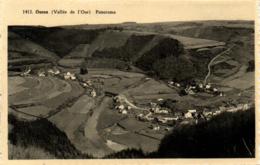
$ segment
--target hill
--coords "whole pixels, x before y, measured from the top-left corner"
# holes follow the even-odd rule
[[[216,47],[225,45],[225,43],[212,40],[194,38],[168,34],[161,34],[154,32],[139,32],[135,30],[127,30],[107,27],[95,29],[88,29],[53,27],[49,28],[45,27],[31,27],[11,26],[9,29],[9,41],[10,45],[9,58],[9,70],[22,70],[20,63],[24,63],[28,65],[39,63],[50,63],[50,65],[59,65],[63,67],[79,67],[83,63],[89,64],[89,67],[113,67],[123,69],[129,69],[131,65],[137,66],[150,74],[165,79],[176,79],[180,81],[192,78],[196,76],[204,76],[206,73],[206,65],[197,65],[198,61],[208,61],[216,54],[212,53],[203,58],[198,58],[194,59],[192,53],[201,48],[207,48],[211,49]],[[16,46],[20,41],[24,42],[21,45],[27,44],[28,50],[18,50],[28,53],[25,55],[17,54],[16,49],[20,48]],[[41,48],[39,52],[35,58],[26,58],[31,56],[27,55]],[[188,75],[186,70],[182,69],[183,64],[188,66],[187,70],[194,71]],[[114,65],[107,65],[102,62],[103,60],[107,61],[108,58]],[[169,65],[164,62],[172,61]],[[16,38],[11,36],[19,36],[19,40]],[[179,78],[178,75],[184,75]],[[53,58],[47,58],[51,56]]]

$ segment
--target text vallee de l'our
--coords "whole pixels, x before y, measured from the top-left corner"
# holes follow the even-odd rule
[[[60,10],[54,9],[56,10],[51,10],[51,12],[50,12],[47,10],[35,10],[35,14],[51,14],[49,13],[54,14],[67,14],[72,12],[73,11],[73,13],[82,14],[90,14],[90,10],[75,10],[75,11],[73,10],[68,11],[66,10]]]

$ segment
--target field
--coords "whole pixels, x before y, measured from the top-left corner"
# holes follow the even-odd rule
[[[81,153],[99,158],[127,149],[140,149],[145,153],[156,151],[160,148],[162,140],[175,129],[187,125],[197,124],[201,120],[206,121],[211,120],[202,115],[207,111],[214,113],[222,108],[235,108],[242,105],[254,105],[254,74],[252,45],[252,33],[250,23],[229,24],[225,22],[216,24],[207,22],[191,23],[161,24],[161,32],[156,31],[155,24],[126,25],[94,29],[87,25],[83,28],[59,27],[52,28],[40,27],[10,27],[9,31],[8,92],[9,115],[13,116],[21,122],[37,123],[39,121],[50,122],[57,130],[61,131],[75,149]],[[21,155],[20,150],[25,146],[17,146],[11,142],[13,152]],[[48,72],[52,69],[61,71],[57,75]],[[185,116],[188,112],[196,110],[192,117]],[[74,79],[66,77],[69,72],[75,75]],[[27,152],[40,146],[31,146]],[[229,49],[228,53],[218,55]],[[10,131],[14,125],[9,123]],[[43,77],[40,72],[46,73]],[[32,71],[26,74],[28,70]]]
[[[105,96],[100,96],[95,99],[85,94],[83,89],[75,82],[62,80],[51,76],[42,78],[34,76],[29,77],[9,77],[9,83],[10,93],[9,104],[11,105],[15,104],[17,111],[10,111],[20,117],[22,112],[23,119],[31,120],[32,116],[48,118],[52,122],[60,129],[64,131],[75,146],[84,153],[91,154],[95,156],[100,157],[128,147],[137,149],[141,148],[145,152],[157,150],[161,140],[167,133],[162,127],[162,131],[154,131],[150,129],[151,123],[138,121],[133,114],[125,115],[119,113],[114,108],[112,98]],[[220,102],[228,98],[208,98],[206,102],[203,97],[194,97],[188,96],[180,97],[175,89],[169,87],[163,81],[159,81],[148,77],[142,73],[126,72],[113,69],[100,69],[90,69],[88,74],[80,77],[86,80],[96,81],[98,79],[104,82],[104,91],[111,92],[117,94],[124,94],[132,102],[138,105],[143,106],[151,101],[155,101],[160,98],[165,99],[173,98],[179,101],[176,106],[191,108],[201,106],[208,106],[213,103]],[[77,99],[57,113],[51,113],[56,112],[59,106],[66,103],[69,99],[77,97]],[[244,76],[245,81],[248,76]],[[233,88],[237,85],[228,87]],[[139,111],[133,110],[135,113]]]

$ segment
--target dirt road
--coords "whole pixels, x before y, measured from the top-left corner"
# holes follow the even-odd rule
[[[98,157],[102,157],[106,155],[107,154],[112,152],[112,150],[107,147],[106,142],[105,140],[101,138],[97,130],[97,126],[99,117],[103,110],[108,109],[110,98],[105,96],[104,98],[100,98],[102,99],[99,105],[95,108],[94,108],[92,116],[88,119],[85,125],[84,132],[85,136],[88,140],[90,145],[89,146],[87,151],[85,151],[85,152],[93,154],[93,156]]]
[[[207,82],[207,78],[208,79],[211,73],[211,66],[214,61],[221,56],[229,52],[234,46],[231,47],[224,51],[215,56],[209,63],[208,66],[208,72],[204,80],[204,84],[208,83]]]

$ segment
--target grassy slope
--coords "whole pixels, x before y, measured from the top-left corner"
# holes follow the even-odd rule
[[[89,158],[89,157],[80,153],[71,143],[64,132],[60,131],[56,126],[51,123],[46,119],[40,119],[32,122],[28,121],[22,121],[18,120],[15,116],[9,115],[8,119],[10,131],[8,137],[11,144],[17,146],[10,155],[15,159],[20,158],[18,149],[19,147],[27,149],[33,151],[32,147],[33,148],[39,148],[43,150],[43,153],[51,154],[50,158],[54,157],[59,158],[69,158],[73,159],[78,158]],[[34,157],[41,158],[45,158],[46,154],[33,155],[33,153],[29,153]]]

